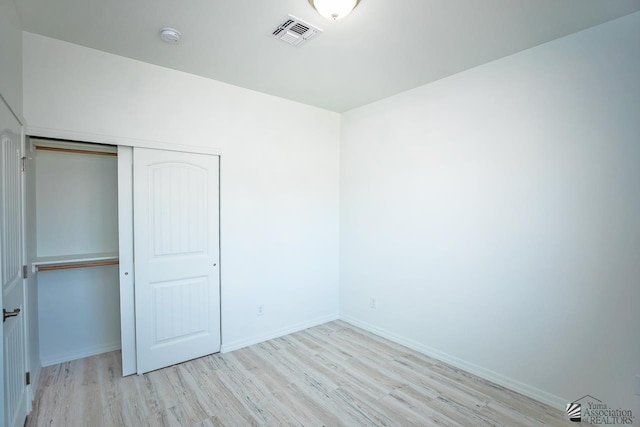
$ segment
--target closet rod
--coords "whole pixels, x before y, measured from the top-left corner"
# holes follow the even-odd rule
[[[74,263],[58,265],[41,265],[37,267],[39,272],[44,271],[71,269],[90,267],[105,266],[118,265],[120,261],[116,260],[112,260],[110,261],[84,262],[85,263]]]
[[[110,156],[116,156],[117,158],[117,153],[113,152],[93,151],[89,150],[73,149],[56,147],[42,146],[36,145],[36,149],[39,150],[59,152],[63,152],[79,154],[99,155]]]

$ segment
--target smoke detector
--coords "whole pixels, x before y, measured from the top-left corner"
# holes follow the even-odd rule
[[[308,23],[292,15],[288,15],[288,17],[272,31],[271,36],[289,44],[297,47],[308,41],[312,38],[320,34],[323,30]]]
[[[160,29],[160,36],[161,40],[169,44],[176,44],[180,41],[181,35],[181,33],[177,30],[173,28],[167,27]]]

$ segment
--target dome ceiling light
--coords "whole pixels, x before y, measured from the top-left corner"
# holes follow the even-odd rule
[[[344,18],[346,16],[356,7],[360,0],[309,0],[310,4],[315,8],[320,15],[330,20],[336,20]]]

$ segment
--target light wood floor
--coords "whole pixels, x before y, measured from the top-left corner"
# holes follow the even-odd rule
[[[473,426],[565,425],[574,427],[580,424],[569,422],[561,411],[547,406],[340,321],[336,321],[229,353],[209,356],[140,376],[121,377],[120,352],[113,352],[45,368],[42,373],[34,409],[27,421],[27,426],[204,426],[285,425],[308,426],[404,426],[452,425]]]

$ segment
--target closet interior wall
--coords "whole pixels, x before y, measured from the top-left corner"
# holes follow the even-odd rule
[[[43,367],[120,348],[120,325],[118,255],[117,156],[115,147],[31,138],[30,145],[35,177],[35,211],[27,214],[35,217],[30,222],[36,224],[36,243],[37,257],[32,269],[37,278],[37,295],[40,357]]]

